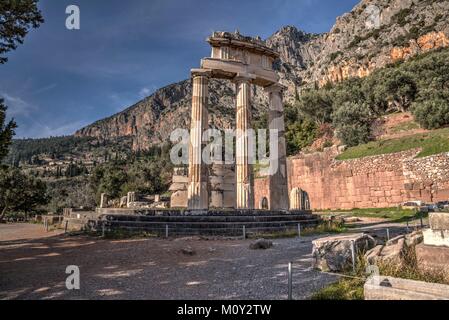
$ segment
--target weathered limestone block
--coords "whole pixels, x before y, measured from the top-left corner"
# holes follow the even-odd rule
[[[433,230],[449,230],[449,213],[443,212],[431,212],[433,213],[429,213],[429,220],[430,228]]]
[[[188,186],[188,184],[186,183],[174,183],[170,186],[169,191],[180,191],[187,190]]]
[[[148,208],[150,207],[148,202],[131,202],[129,203],[128,203],[127,207],[130,208]]]
[[[210,198],[210,202],[209,207],[212,208],[223,208],[223,192],[221,191],[211,191]]]
[[[437,230],[427,229],[423,231],[424,239],[424,243],[425,245],[449,247],[449,230]]]
[[[180,190],[172,193],[170,200],[170,206],[173,208],[186,208],[188,200],[187,199],[187,190]]]
[[[183,183],[187,184],[189,183],[189,179],[188,176],[173,175],[172,182],[174,184],[178,183],[185,184]]]
[[[422,244],[420,244],[415,247],[416,256],[418,263],[418,268],[422,270],[435,270],[441,272],[445,272],[449,275],[449,248],[442,246],[433,246]]]
[[[365,253],[364,259],[370,264],[401,264],[405,253],[407,248],[415,246],[423,241],[423,237],[421,232],[417,231],[410,234],[404,235],[400,235],[387,241],[385,245],[379,245]]]
[[[120,199],[119,207],[121,208],[125,208],[127,205],[127,201],[128,197],[126,196],[122,197]]]
[[[380,276],[373,276],[368,279],[364,286],[364,294],[365,300],[449,300],[449,286],[447,285],[430,283],[424,282],[390,277]]]
[[[376,245],[376,241],[370,236],[366,234],[361,233],[357,234],[333,236],[318,239],[313,241],[313,248],[312,255],[314,259],[314,267],[324,271],[342,271],[352,267],[352,243],[354,243],[355,255],[357,258],[358,253],[367,251]]]
[[[236,197],[235,192],[233,191],[224,191],[223,194],[223,207],[226,208],[233,208],[235,207]]]

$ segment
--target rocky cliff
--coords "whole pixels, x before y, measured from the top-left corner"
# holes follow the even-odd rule
[[[329,82],[337,82],[352,77],[364,77],[374,70],[401,59],[406,59],[417,54],[449,45],[449,0],[363,0],[351,11],[338,18],[330,32],[318,35],[306,33],[291,26],[284,27],[266,40],[267,45],[281,53],[275,67],[282,83],[287,86],[286,100],[291,102],[304,87],[321,86]],[[76,136],[89,136],[107,139],[123,136],[133,137],[133,150],[146,149],[151,145],[167,141],[173,128],[188,128],[189,124],[191,97],[191,84],[189,79],[160,89],[150,96],[121,112],[108,118],[96,122],[76,132]],[[234,118],[234,85],[224,81],[212,80],[210,86],[210,126],[220,128],[229,128],[233,126]],[[253,115],[257,118],[267,107],[266,97],[261,89],[253,87]]]

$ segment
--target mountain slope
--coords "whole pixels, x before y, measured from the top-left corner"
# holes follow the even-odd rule
[[[280,60],[274,65],[281,81],[288,89],[285,95],[285,100],[290,103],[303,88],[341,81],[350,77],[363,77],[375,70],[395,61],[437,48],[449,45],[449,25],[448,20],[449,0],[362,0],[352,11],[337,18],[336,23],[329,33],[319,35],[306,33],[291,26],[284,27],[267,39],[267,45],[280,52]],[[76,132],[76,136],[88,136],[106,139],[123,136],[133,137],[133,150],[147,149],[150,145],[168,141],[171,131],[176,128],[188,128],[190,120],[191,88],[191,80],[186,80],[158,90],[151,96],[123,111],[110,117],[96,122]],[[219,128],[231,128],[234,123],[234,85],[225,81],[212,80],[210,86],[210,125]],[[253,115],[255,119],[267,109],[267,101],[262,89],[253,87]],[[377,26],[368,23],[372,17],[372,5],[378,12]]]

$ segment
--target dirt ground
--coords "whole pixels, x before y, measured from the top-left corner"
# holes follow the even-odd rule
[[[336,276],[320,273],[311,269],[311,237],[274,240],[273,248],[266,250],[249,250],[250,240],[202,240],[197,238],[159,239],[107,240],[84,236],[66,236],[57,232],[46,233],[41,225],[23,224],[0,225],[0,299],[201,299],[287,299],[287,266],[289,261],[293,261],[293,299],[307,299],[315,291],[336,280]],[[80,290],[69,290],[65,288],[66,268],[70,265],[77,265],[80,271]],[[181,252],[187,248],[192,249],[195,254],[189,255]]]

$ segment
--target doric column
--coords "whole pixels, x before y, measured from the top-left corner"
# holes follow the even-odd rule
[[[293,188],[290,194],[290,209],[293,210],[302,210],[304,209],[303,200],[303,193],[302,189],[298,188]]]
[[[274,129],[278,136],[277,141],[270,141],[270,167],[275,169],[269,176],[270,200],[269,202],[271,210],[289,210],[289,202],[287,178],[286,149],[285,133],[284,114],[284,108],[282,100],[282,95],[283,87],[279,84],[274,84],[265,88],[269,98],[269,117],[268,117],[270,133]],[[274,149],[277,149],[277,154],[271,154]],[[278,148],[272,148],[271,146],[274,146]]]
[[[202,140],[203,133],[208,127],[208,114],[207,110],[208,98],[208,84],[209,76],[207,72],[201,72],[192,72],[192,80],[193,84],[192,97],[191,126],[190,134],[189,157],[189,176],[188,199],[188,208],[198,210],[208,209],[209,203],[208,176],[208,170],[207,166],[202,160],[203,138]]]
[[[251,113],[250,78],[242,77],[238,77],[235,79],[237,96],[236,101],[236,209],[254,209],[254,188],[253,167],[249,158],[251,150],[250,142],[248,131],[251,127]]]

